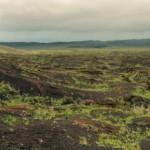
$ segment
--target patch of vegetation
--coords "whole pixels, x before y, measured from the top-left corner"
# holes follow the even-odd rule
[[[135,95],[140,96],[146,99],[149,99],[150,101],[150,91],[143,89],[144,88],[137,87],[133,93]]]
[[[2,82],[0,82],[0,100],[6,101],[14,98],[14,96],[16,96],[19,92],[12,86],[8,83]]]
[[[80,137],[80,142],[78,142],[82,145],[88,146],[88,142],[86,138],[87,137]]]
[[[110,147],[122,149],[127,150],[131,149],[134,150],[140,150],[140,144],[139,146],[140,141],[144,140],[148,140],[146,139],[149,138],[149,134],[150,130],[146,131],[146,133],[144,134],[141,133],[141,131],[133,131],[129,130],[127,131],[126,131],[125,135],[115,135],[103,133],[99,135],[99,138],[97,143],[102,146],[106,147]]]
[[[1,118],[3,119],[5,123],[7,123],[12,126],[16,124],[20,123],[20,119],[21,118],[10,115],[8,115]]]

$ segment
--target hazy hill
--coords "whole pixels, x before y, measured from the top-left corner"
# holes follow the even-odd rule
[[[138,40],[132,39],[134,40],[125,40],[107,41],[79,41],[65,42],[61,42],[45,43],[29,42],[31,43],[21,42],[0,42],[0,45],[12,47],[18,49],[32,50],[33,49],[37,50],[42,49],[63,49],[80,48],[100,48],[121,47],[149,47],[150,49],[150,39],[142,39]]]

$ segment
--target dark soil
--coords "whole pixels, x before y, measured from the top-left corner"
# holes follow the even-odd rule
[[[26,126],[21,124],[14,127],[10,126],[9,126],[3,122],[0,122],[0,149],[4,150],[23,150],[21,149],[28,150],[79,150],[81,149],[84,150],[114,150],[111,148],[106,148],[100,147],[92,142],[98,137],[91,131],[90,132],[85,129],[78,126],[76,126],[72,125],[69,121],[63,121],[53,124],[52,122],[40,121],[36,121],[33,125],[29,126]],[[85,136],[88,138],[90,138],[89,141],[91,146],[86,146],[79,144],[79,137],[81,136]],[[90,137],[87,136],[90,135]]]

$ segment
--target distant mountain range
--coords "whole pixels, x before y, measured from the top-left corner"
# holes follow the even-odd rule
[[[59,42],[47,43],[29,42],[30,43],[24,42],[0,42],[0,45],[5,46],[7,46],[12,47],[17,49],[32,50],[40,50],[57,49],[66,49],[83,48],[109,48],[122,47],[126,48],[131,47],[131,48],[135,47],[145,47],[150,48],[150,39],[137,39],[139,40],[134,39],[132,40],[124,40],[106,41],[91,41],[93,40],[87,41],[81,41],[63,42]]]

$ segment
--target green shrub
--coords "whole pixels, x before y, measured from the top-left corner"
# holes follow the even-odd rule
[[[75,99],[71,97],[64,97],[62,104],[62,105],[75,104],[79,104],[81,100],[78,98],[79,99]]]
[[[47,98],[39,96],[31,96],[25,95],[21,97],[21,101],[24,102],[26,102],[32,105],[37,104],[43,104],[48,105],[52,105],[52,100],[49,98]]]
[[[0,82],[0,99],[3,100],[9,100],[13,98],[15,96],[19,94],[19,91],[18,91],[13,87],[9,84],[4,82]]]
[[[62,105],[74,104],[74,99],[71,97],[68,97],[64,98],[64,99],[62,103]]]

